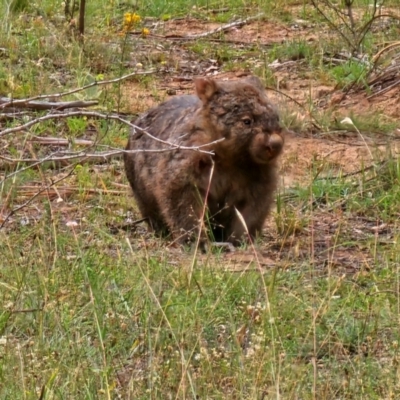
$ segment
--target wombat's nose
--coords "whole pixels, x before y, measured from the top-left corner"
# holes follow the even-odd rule
[[[268,147],[272,153],[279,153],[283,146],[283,137],[276,133],[274,133],[269,137],[268,146]]]

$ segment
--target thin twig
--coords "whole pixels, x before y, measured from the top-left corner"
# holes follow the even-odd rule
[[[170,146],[169,150],[173,149],[198,151],[206,154],[213,155],[212,151],[201,150],[201,149],[223,141],[223,138],[203,145],[192,147],[194,146],[182,146],[182,145],[165,141],[154,136],[145,130],[133,124],[129,121],[115,114],[105,114],[93,111],[72,111],[74,112],[48,114],[30,121],[22,125],[15,127],[6,129],[0,132],[0,137],[16,132],[25,130],[30,127],[41,122],[52,119],[65,118],[77,116],[86,116],[104,119],[107,120],[115,120],[129,126],[134,130],[144,134],[156,141],[165,145]],[[138,150],[130,150],[126,152],[135,152]],[[123,152],[123,150],[117,150]]]
[[[396,41],[396,42],[390,44],[386,46],[382,49],[372,58],[372,62],[376,64],[379,59],[383,53],[395,47],[396,47],[400,46],[400,41]]]
[[[346,36],[346,35],[342,33],[338,26],[330,20],[330,19],[322,10],[317,4],[317,1],[315,0],[311,0],[312,3],[314,7],[328,23],[333,29],[335,29],[350,47],[353,50],[355,50],[354,46],[351,42]]]
[[[75,168],[74,166],[68,174],[61,178],[55,181],[41,189],[27,201],[26,202],[10,211],[3,221],[0,225],[0,229],[2,229],[10,217],[20,210],[26,207],[27,206],[36,198],[42,193],[49,190],[49,188],[71,176]]]
[[[0,159],[1,159],[8,163],[36,163],[33,165],[38,165],[42,163],[49,162],[53,162],[68,161],[75,160],[80,158],[87,159],[95,159],[101,161],[106,161],[106,160],[120,156],[125,153],[133,154],[140,153],[160,153],[167,152],[173,150],[170,148],[165,149],[147,149],[127,150],[119,149],[111,151],[107,151],[94,153],[87,153],[83,151],[75,152],[70,152],[64,151],[54,152],[44,158],[39,160],[35,158],[13,158],[5,156],[0,155]],[[177,147],[180,149],[197,151],[197,148],[189,148]],[[213,154],[212,152],[200,151],[209,154]]]
[[[270,87],[268,87],[265,89],[273,91],[282,95],[288,98],[289,99],[309,114],[309,115],[313,121],[311,122],[314,127],[318,130],[322,130],[321,126],[319,125],[319,121],[314,117],[312,113],[307,110],[305,106],[295,99],[286,93],[281,91],[278,89]],[[1,132],[0,135],[1,137]]]
[[[25,309],[16,310],[12,310],[11,312],[12,314],[21,313],[31,313],[36,312],[43,311],[43,307],[39,308]]]
[[[53,194],[60,195],[66,195],[69,193],[80,191],[83,191],[88,194],[106,194],[119,196],[118,195],[126,194],[126,190],[113,190],[109,189],[89,188],[82,189],[81,187],[75,186],[68,186],[66,187],[62,187],[57,189],[57,193],[55,190]],[[20,186],[16,186],[15,189],[18,194],[22,196],[27,196],[32,193],[32,191],[37,189],[38,187],[34,185],[22,185]],[[125,188],[128,188],[128,185],[125,185]]]

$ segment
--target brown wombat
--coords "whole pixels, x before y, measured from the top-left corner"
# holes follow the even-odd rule
[[[158,233],[170,233],[174,239],[184,243],[199,234],[199,224],[203,215],[215,241],[226,241],[237,244],[248,235],[234,208],[242,215],[249,234],[252,238],[260,232],[270,209],[277,183],[277,157],[281,152],[284,141],[277,112],[267,98],[259,78],[251,77],[235,81],[219,81],[208,78],[195,78],[196,95],[185,95],[177,96],[151,109],[135,121],[136,126],[128,141],[127,150],[150,150],[146,152],[126,152],[124,157],[126,173],[142,215],[147,218],[150,226]],[[163,141],[182,146],[201,147],[201,150],[212,151],[213,155],[198,151],[177,148],[150,137],[144,131]],[[216,143],[203,146],[219,139],[224,139]],[[205,201],[208,211],[204,214]]]

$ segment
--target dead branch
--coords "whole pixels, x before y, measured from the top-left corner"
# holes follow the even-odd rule
[[[240,27],[263,16],[264,14],[265,13],[260,13],[256,15],[249,17],[245,19],[235,21],[212,30],[200,34],[190,35],[186,35],[185,38],[193,40],[203,38],[209,36],[211,36],[217,33],[224,32],[232,28],[236,27]]]
[[[142,75],[146,75],[153,74],[156,70],[149,70],[147,71],[134,72],[114,79],[102,81],[95,81],[91,83],[78,88],[73,89],[68,91],[56,94],[47,95],[40,95],[24,99],[19,99],[17,100],[13,99],[9,99],[14,107],[18,107],[20,103],[24,104],[36,100],[52,98],[53,99],[59,98],[79,92],[95,86],[106,85],[120,82],[128,79],[135,76]],[[9,106],[6,104],[2,104],[4,105],[0,105],[0,109],[4,108]],[[55,104],[60,104],[59,102]]]
[[[213,151],[202,150],[202,148],[206,148],[225,139],[219,139],[210,143],[196,147],[188,146],[182,146],[182,145],[165,141],[154,136],[145,130],[135,125],[116,114],[105,114],[93,111],[72,111],[74,112],[48,114],[30,121],[22,125],[15,127],[6,129],[0,132],[0,138],[11,133],[22,131],[36,124],[52,119],[57,119],[78,116],[86,116],[108,120],[116,120],[130,127],[134,130],[146,135],[152,139],[165,145],[169,146],[169,149],[163,149],[167,151],[173,149],[178,150],[187,150],[198,151],[207,154],[213,155]],[[120,152],[124,150],[116,150]],[[136,150],[140,152],[144,150]]]
[[[64,110],[70,108],[77,108],[90,107],[98,104],[98,101],[81,101],[59,102],[47,102],[39,101],[19,100],[15,100],[5,97],[0,97],[0,109],[15,107],[16,108],[26,108],[34,110],[51,110],[49,109]]]
[[[129,187],[128,185],[124,185],[126,190],[114,190],[94,188],[87,188],[83,189],[78,186],[68,186],[60,187],[55,190],[52,188],[48,188],[49,193],[50,197],[61,196],[67,197],[71,195],[75,192],[79,192],[83,190],[88,194],[104,194],[113,195],[117,196],[126,194]],[[23,185],[15,187],[15,191],[21,196],[25,197],[34,195],[31,193],[34,192],[38,189],[38,186],[32,185]]]
[[[396,47],[399,47],[400,45],[400,41],[396,41],[386,46],[382,49],[372,58],[372,62],[376,64],[377,62],[384,52],[388,51]]]
[[[170,147],[165,149],[148,149],[126,150],[119,149],[107,151],[91,153],[88,153],[84,151],[74,152],[62,151],[54,152],[42,159],[32,158],[13,158],[0,155],[0,160],[3,160],[8,163],[14,164],[25,163],[30,164],[30,167],[39,165],[43,163],[52,162],[65,162],[80,159],[81,162],[88,160],[95,162],[104,162],[110,159],[122,156],[125,153],[159,153],[167,152],[172,150]],[[197,148],[186,148],[186,150],[193,150],[197,151]],[[211,152],[202,151],[207,154],[210,154]],[[6,176],[9,178],[13,175],[11,174]],[[20,170],[16,172],[22,171]]]
[[[215,14],[229,12],[230,10],[230,8],[228,7],[222,7],[224,8],[212,9],[205,10],[207,11],[205,12],[210,13]]]
[[[39,143],[42,145],[48,145],[67,146],[71,144],[71,141],[67,139],[58,138],[54,137],[47,137],[33,136],[28,142]],[[95,144],[94,142],[90,140],[78,139],[74,139],[73,142],[75,145],[84,146],[94,146]]]
[[[379,74],[375,76],[373,76],[368,82],[369,87],[373,87],[384,82],[389,81],[394,79],[399,75],[400,69],[400,65],[390,66],[385,69]]]
[[[109,160],[119,158],[125,153],[133,154],[146,152],[147,153],[162,153],[171,151],[175,149],[198,151],[203,153],[212,155],[212,152],[201,150],[200,147],[208,146],[221,141],[224,139],[220,139],[205,145],[194,147],[190,147],[182,146],[180,147],[160,149],[138,149],[132,150],[114,149],[108,146],[109,150],[90,153],[85,151],[78,151],[74,152],[70,151],[61,151],[53,152],[45,157],[40,159],[34,158],[14,158],[0,155],[0,160],[3,160],[7,165],[16,166],[22,163],[29,165],[14,172],[7,175],[2,182],[0,179],[0,184],[4,181],[23,171],[40,165],[44,163],[52,162],[62,166],[70,165],[74,162],[83,163],[104,163]],[[0,170],[4,169],[1,163],[0,165]]]
[[[163,40],[178,41],[190,41],[194,39],[188,36],[183,36],[175,34],[163,35],[158,34],[150,33],[147,37]],[[254,42],[251,42],[243,40],[236,40],[224,38],[225,39],[213,38],[208,38],[207,41],[215,43],[234,44],[246,46],[254,46]],[[270,43],[265,43],[257,42],[258,46],[262,46],[266,48],[272,48],[274,44]],[[134,35],[142,35],[142,31],[132,31],[127,34]]]
[[[397,80],[392,84],[381,90],[368,96],[367,99],[370,100],[370,99],[375,97],[379,95],[381,95],[389,91],[395,87],[399,85],[400,85],[400,80]]]
[[[78,27],[81,40],[83,41],[84,36],[85,24],[85,12],[86,0],[80,0],[79,5],[79,25]]]
[[[210,31],[205,32],[198,34],[181,36],[179,35],[158,35],[152,34],[150,36],[164,39],[179,40],[195,40],[206,37],[211,36],[217,33],[224,32],[228,30],[236,27],[240,27],[247,24],[252,21],[258,19],[264,15],[264,13],[260,13],[256,15],[249,17],[245,19],[238,20],[224,25]],[[129,34],[134,35],[141,35],[141,32],[128,32]],[[233,44],[238,42],[236,41],[232,41]],[[238,44],[241,43],[239,40]]]
[[[21,118],[27,115],[28,115],[29,117],[30,113],[29,111],[18,111],[18,112],[10,110],[6,110],[4,113],[0,113],[0,121],[6,121],[10,120],[15,122],[16,119]]]

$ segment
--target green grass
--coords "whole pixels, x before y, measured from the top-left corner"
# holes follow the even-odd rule
[[[324,157],[315,157],[299,182],[280,190],[269,227],[254,247],[245,245],[232,254],[213,249],[204,254],[175,247],[149,233],[144,224],[132,224],[141,217],[128,191],[121,158],[92,163],[80,159],[65,163],[48,162],[32,168],[23,160],[8,164],[0,160],[0,236],[0,399],[301,399],[387,399],[399,397],[400,257],[398,216],[400,168],[392,141],[392,150],[380,155],[371,143],[373,165],[354,159],[356,174],[347,174]],[[192,83],[172,79],[204,74],[211,62],[230,77],[245,70],[260,76],[269,87],[278,88],[283,78],[293,99],[303,90],[302,108],[286,98],[282,112],[285,127],[313,134],[318,123],[322,131],[338,130],[338,141],[345,130],[369,140],[393,134],[399,123],[378,110],[361,115],[348,111],[353,125],[344,123],[334,107],[320,107],[308,93],[309,87],[290,86],[300,79],[347,88],[355,79],[365,91],[367,76],[359,64],[330,65],[323,57],[342,49],[337,31],[317,42],[289,38],[268,47],[255,41],[249,45],[222,43],[228,32],[219,36],[221,43],[206,39],[181,43],[121,34],[124,12],[136,12],[143,18],[134,29],[188,15],[203,22],[223,23],[261,11],[289,31],[297,18],[312,21],[311,33],[327,32],[328,24],[306,4],[290,1],[183,1],[87,2],[87,34],[83,47],[64,18],[62,2],[16,2],[2,2],[5,17],[0,23],[0,46],[8,55],[0,58],[0,96],[25,97],[63,92],[80,86],[130,73],[141,65],[158,71],[115,84],[98,86],[66,96],[63,100],[99,100],[98,112],[127,111],[126,119],[167,97],[168,84],[181,92],[192,91]],[[114,121],[75,116],[39,123],[22,132],[0,137],[1,157],[39,159],[60,151],[85,151],[78,139],[93,140],[92,152],[125,146],[128,128]],[[371,59],[381,44],[396,34],[394,29],[365,36],[365,50]],[[0,131],[47,112],[30,112],[0,120]],[[29,142],[32,136],[68,138],[68,146],[52,146]],[[288,69],[275,70],[268,65],[275,60],[296,62]],[[34,198],[39,189],[65,176],[65,180]],[[290,163],[297,166],[302,148]],[[163,27],[154,33],[169,34]]]
[[[165,255],[146,257],[144,252],[131,252],[122,235],[114,238],[96,228],[89,235],[84,229],[75,233],[65,231],[45,217],[43,221],[23,232],[19,238],[4,238],[1,251],[9,261],[2,269],[3,305],[0,327],[4,339],[1,375],[3,381],[2,398],[35,398],[40,390],[45,390],[47,398],[71,396],[85,398],[114,396],[118,393],[129,393],[132,398],[176,396],[180,397],[255,398],[267,390],[273,398],[278,390],[284,398],[302,392],[307,399],[314,384],[321,398],[329,398],[338,393],[347,398],[357,397],[361,391],[366,396],[388,396],[390,392],[397,393],[395,374],[388,374],[387,370],[398,355],[398,343],[397,295],[392,286],[398,284],[398,271],[382,263],[351,277],[320,274],[319,268],[306,262],[300,265],[289,264],[275,275],[252,272],[237,273],[225,272],[208,263],[200,264],[190,277],[184,265],[171,265]],[[127,374],[128,368],[135,382],[123,389],[117,386],[118,374]],[[310,361],[315,357],[318,364],[316,382]]]
[[[398,159],[392,157],[389,152],[384,160],[377,162],[367,169],[360,163],[360,170],[353,174],[344,174],[340,171],[333,172],[329,164],[315,163],[314,178],[310,187],[300,186],[294,187],[290,198],[297,197],[300,204],[307,208],[312,204],[312,209],[344,210],[352,215],[371,217],[377,216],[385,222],[392,222],[397,218],[395,210],[392,206],[400,200],[399,184],[400,180],[400,163]],[[280,203],[280,208],[285,212],[285,205]]]
[[[355,85],[367,88],[368,86],[366,81],[366,77],[369,71],[368,66],[364,64],[350,61],[340,65],[333,67],[330,71],[330,73],[334,79],[338,87],[346,89],[350,85]]]
[[[268,54],[271,61],[278,59],[285,61],[291,60],[295,61],[303,59],[310,59],[318,53],[313,45],[301,39],[297,39],[292,41],[288,41],[282,45],[275,45],[274,47]]]

